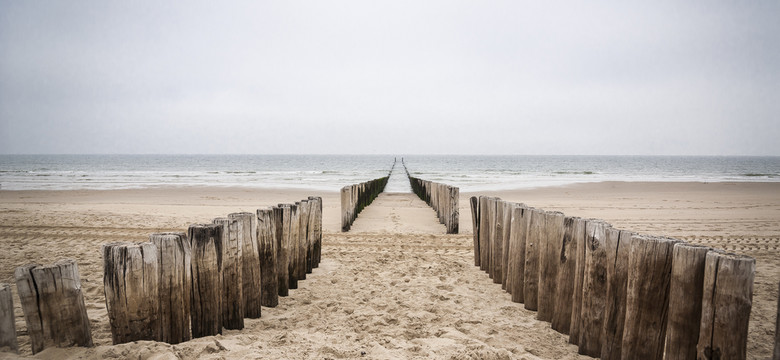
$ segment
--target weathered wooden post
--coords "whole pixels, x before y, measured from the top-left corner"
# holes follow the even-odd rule
[[[351,192],[352,186],[345,186],[340,189],[341,211],[341,231],[345,232],[349,231],[351,223],[351,211],[352,207],[351,200],[352,196]]]
[[[238,235],[241,239],[242,248],[241,253],[241,264],[242,292],[244,317],[249,318],[257,318],[261,317],[261,289],[262,285],[258,243],[257,234],[257,215],[247,212],[233,213],[227,215],[229,219],[237,221]]]
[[[455,234],[459,233],[459,188],[450,186],[448,186],[449,190],[449,200],[448,205],[449,209],[447,214],[448,218],[447,233],[450,234]]]
[[[503,239],[502,248],[502,280],[501,278],[502,289],[508,291],[509,263],[509,259],[511,235],[512,209],[518,205],[504,200],[503,218],[502,221],[503,228],[502,241]]]
[[[10,284],[0,283],[0,351],[7,351],[9,350],[15,353],[18,353],[18,345],[16,333],[12,290]]]
[[[539,262],[541,242],[545,227],[545,218],[543,210],[534,209],[530,211],[530,216],[528,228],[528,234],[526,238],[526,247],[524,277],[524,305],[525,309],[535,311],[538,309],[538,298],[539,272],[540,266]]]
[[[301,200],[299,206],[299,220],[300,220],[298,228],[298,253],[296,266],[298,267],[299,280],[306,280],[307,269],[308,239],[308,229],[310,208],[308,200]]]
[[[223,278],[222,274],[223,252],[223,226],[215,224],[198,224],[188,227],[188,238],[190,239],[192,252],[191,263],[192,293],[191,320],[193,338],[222,334],[222,324]]]
[[[575,222],[576,231],[574,236],[578,237],[576,248],[576,268],[574,278],[574,287],[572,299],[572,306],[571,321],[569,333],[569,343],[579,345],[582,308],[583,297],[584,279],[586,268],[587,225],[588,222],[594,220],[577,219]]]
[[[289,296],[289,270],[288,266],[290,246],[289,241],[289,236],[291,209],[289,205],[280,204],[279,206],[273,208],[275,236],[277,254],[276,259],[277,263],[276,273],[278,277],[278,296]]]
[[[678,240],[657,237],[641,236],[636,235],[632,237],[629,260],[629,274],[627,283],[626,310],[621,354],[623,359],[662,359],[663,357],[669,295],[669,285],[671,273],[673,249]]]
[[[563,247],[564,229],[564,222],[565,218],[564,213],[548,211],[543,213],[544,219],[544,227],[540,243],[539,266],[538,305],[537,319],[550,322],[552,321],[555,310],[555,301],[556,283],[558,276],[558,264],[560,261],[561,251]]]
[[[78,346],[89,347],[93,345],[91,336],[89,320],[87,314],[80,282],[80,277],[77,264],[72,260],[62,260],[48,266],[28,265],[17,268],[14,274],[21,303],[28,329],[33,354],[40,352],[46,347],[53,346],[59,347]]]
[[[492,267],[491,276],[494,284],[502,284],[503,269],[502,268],[503,252],[502,245],[503,247],[504,225],[504,218],[503,214],[504,210],[504,200],[496,200],[494,206],[491,206],[491,216],[493,220],[493,226],[491,230],[492,235],[491,263]]]
[[[276,241],[274,228],[273,209],[257,209],[257,215],[258,223],[257,234],[259,249],[261,272],[261,306],[274,307],[278,305],[278,277],[276,273],[277,267],[277,260]]]
[[[670,282],[668,316],[666,335],[665,354],[664,359],[673,360],[696,359],[696,348],[699,337],[699,329],[701,322],[701,311],[706,254],[712,249],[708,247],[684,243],[676,243],[673,250],[673,259]]]
[[[315,201],[314,210],[315,214],[314,227],[314,231],[313,254],[314,258],[312,267],[315,268],[319,265],[321,258],[322,227],[322,197],[316,197],[312,196],[308,198]]]
[[[238,221],[234,219],[224,218],[214,218],[213,223],[223,227],[222,236],[222,287],[223,291],[222,310],[222,324],[224,328],[232,330],[239,330],[244,328],[244,312],[243,301],[242,258],[243,242]]]
[[[185,233],[156,233],[150,235],[150,242],[156,246],[159,265],[159,310],[160,332],[159,341],[166,342],[170,344],[177,344],[191,339],[191,329],[190,325],[192,288],[191,269],[191,244]]]
[[[490,235],[491,225],[489,213],[491,198],[484,196],[479,196],[479,207],[480,221],[479,230],[480,232],[479,237],[480,245],[479,243],[480,255],[480,270],[485,271],[489,273],[490,265],[490,246],[491,248]]]
[[[702,299],[702,314],[699,339],[697,347],[697,358],[702,359],[746,359],[749,318],[752,306],[753,287],[755,272],[755,261],[752,257],[709,251],[706,256],[703,294]]]
[[[111,326],[113,343],[117,344],[141,340],[160,341],[160,318],[159,307],[160,273],[157,247],[151,243],[136,243],[117,243],[103,244],[102,249],[104,264],[104,286],[106,305]]]
[[[508,283],[508,287],[511,291],[512,296],[511,298],[513,302],[521,303],[524,302],[524,279],[525,265],[526,239],[530,215],[530,209],[524,205],[520,204],[512,209],[512,216],[510,234],[510,239],[511,243],[510,248]]]
[[[585,266],[583,278],[583,287],[579,331],[578,350],[580,354],[596,357],[600,356],[602,343],[601,338],[606,301],[607,283],[607,277],[606,232],[610,225],[601,221],[587,221],[586,226]]]
[[[606,234],[607,276],[607,285],[606,304],[604,318],[604,324],[602,332],[602,359],[620,359],[622,355],[622,343],[626,311],[627,285],[629,270],[629,259],[633,233],[628,231],[609,228]]]
[[[583,240],[585,231],[584,220],[574,217],[565,217],[564,222],[564,229],[560,252],[558,259],[557,285],[554,298],[555,300],[555,310],[551,324],[552,328],[559,332],[567,335],[570,333],[574,295],[577,255],[577,251],[581,241]]]
[[[316,201],[310,197],[307,202],[308,206],[308,212],[306,228],[306,263],[305,261],[306,269],[306,273],[310,275],[313,271],[314,265],[314,252],[316,212]]]
[[[479,215],[479,201],[476,196],[472,196],[470,199],[471,212],[472,218],[473,245],[474,247],[474,262],[475,266],[480,266],[480,259],[479,236],[479,226],[480,222]]]
[[[290,205],[291,212],[290,219],[290,226],[287,235],[289,244],[288,261],[288,289],[298,289],[298,281],[300,278],[298,263],[300,242],[299,228],[300,224],[300,209],[299,202],[295,204]]]

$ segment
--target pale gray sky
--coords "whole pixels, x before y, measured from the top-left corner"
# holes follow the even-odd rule
[[[776,1],[424,1],[249,1],[245,2],[139,1],[0,1],[0,153],[314,153],[585,154],[780,155],[780,3]]]

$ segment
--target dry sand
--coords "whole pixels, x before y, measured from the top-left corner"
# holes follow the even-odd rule
[[[411,194],[384,194],[362,212],[349,233],[340,233],[339,194],[332,192],[222,188],[170,188],[162,189],[99,191],[0,191],[0,282],[13,283],[13,269],[27,263],[50,263],[67,257],[78,261],[96,348],[45,349],[37,358],[129,358],[152,359],[183,358],[412,358],[579,359],[575,347],[563,336],[517,304],[473,264],[470,212],[467,199],[471,194],[461,194],[461,235],[444,235],[444,226],[437,223],[434,212]],[[116,241],[146,241],[149,232],[185,230],[190,223],[208,222],[215,217],[303,199],[312,194],[324,197],[323,259],[320,267],[274,308],[263,308],[262,319],[247,320],[245,329],[174,345],[149,341],[113,346],[103,297],[101,244]],[[632,183],[608,182],[482,194],[578,216],[601,218],[620,228],[651,234],[667,235],[756,257],[757,267],[748,349],[748,358],[768,358],[772,352],[780,270],[780,183]],[[16,323],[23,357],[32,356],[22,313],[16,297]],[[0,358],[16,356],[5,353]]]

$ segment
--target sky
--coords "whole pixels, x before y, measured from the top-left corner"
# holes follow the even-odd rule
[[[545,154],[622,155],[780,155],[780,3],[776,1],[304,1],[0,1],[0,153],[231,154]]]

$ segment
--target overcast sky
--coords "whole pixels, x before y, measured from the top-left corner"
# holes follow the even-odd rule
[[[488,1],[280,1],[276,2],[108,1],[0,1],[0,153],[169,153],[579,154],[780,155],[780,3],[776,1]]]

